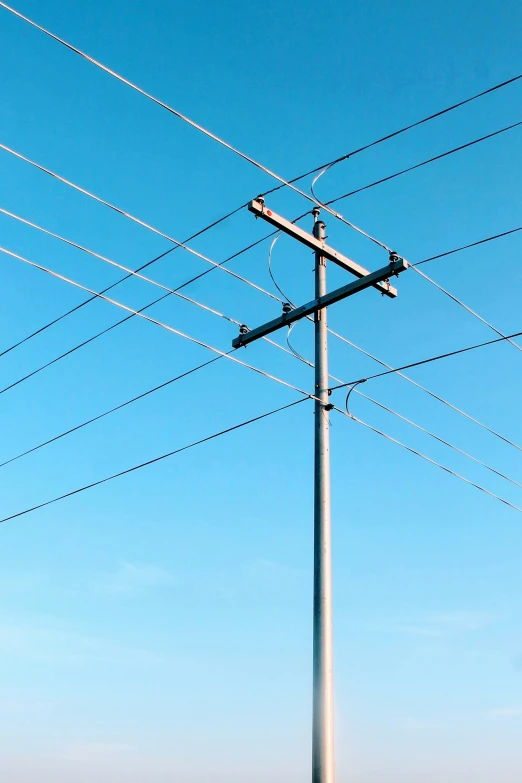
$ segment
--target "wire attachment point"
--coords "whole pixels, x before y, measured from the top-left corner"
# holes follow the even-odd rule
[[[365,383],[367,379],[361,379],[352,384],[347,394],[345,404],[346,411],[349,416],[353,419],[356,418],[350,413],[349,406],[349,399],[351,394],[356,387],[360,384]]]

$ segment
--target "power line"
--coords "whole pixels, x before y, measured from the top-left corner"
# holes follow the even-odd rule
[[[174,450],[91,483],[41,503],[0,519],[1,523],[23,516],[70,497],[146,467],[207,442],[293,407],[307,400],[306,397],[272,410],[266,413],[250,419]],[[502,503],[521,513],[521,509],[508,501],[466,478],[388,435],[354,416],[334,407],[335,410],[412,453]]]
[[[0,6],[4,8],[65,47],[129,87],[205,135],[240,157],[282,184],[302,196],[308,201],[321,206],[307,193],[299,189],[295,185],[281,177],[276,173],[209,130],[135,84],[100,62],[11,7],[4,2],[0,2]],[[341,215],[328,207],[325,207],[327,211],[335,217],[383,248],[389,251],[388,247],[359,227],[349,221]]]
[[[522,121],[513,124],[466,143],[423,161],[419,163],[377,180],[371,183],[346,193],[323,203],[327,205],[334,203],[389,181],[434,162],[440,160],[453,154],[492,138],[522,125]],[[325,173],[329,167],[326,167],[322,173]]]
[[[154,387],[110,409],[31,448],[1,463],[0,468],[42,448],[99,420],[170,385],[219,360],[223,356],[218,356],[197,366],[168,381]],[[382,409],[423,432],[434,439],[485,468],[491,472],[517,486],[522,487],[518,482],[447,441],[383,404],[357,390],[356,393]],[[291,345],[287,339],[289,351],[274,341],[267,339],[269,343],[284,352],[313,368],[313,363],[303,358]],[[330,374],[332,380],[342,383],[340,379]],[[125,320],[133,316],[128,316]]]
[[[224,272],[273,298],[273,295],[245,278],[190,247],[186,244],[179,241],[126,211],[107,201],[61,176],[49,169],[12,149],[6,145],[0,143],[0,148],[32,166],[46,174],[99,203],[105,206],[142,227],[182,248],[191,254],[211,265],[212,267],[222,269]]]
[[[370,397],[357,389],[354,389],[355,394],[361,396],[373,404],[412,426],[430,437],[470,460],[476,463],[503,479],[522,489],[522,484],[505,474],[499,471],[455,445],[432,432],[380,402]]]
[[[470,248],[478,246],[482,244],[488,243],[520,231],[522,231],[522,226],[494,235],[485,238],[463,246],[432,256],[410,265],[411,266],[417,266],[451,255],[455,254]]]
[[[91,296],[78,305],[54,319],[9,347],[0,353],[0,358],[67,317],[91,302],[96,300],[98,296]],[[222,266],[237,257],[251,249],[262,242],[263,238],[233,254],[217,264],[217,266]],[[174,291],[179,291],[194,282],[216,269],[213,266],[189,279],[174,289]],[[179,248],[176,245],[137,268],[134,272],[139,272]],[[200,230],[185,241],[186,242],[190,241],[229,217],[239,211],[239,209],[232,212]],[[100,293],[105,293],[131,277],[133,274],[128,274],[104,289]],[[170,295],[169,294],[153,301],[146,307],[149,307]],[[0,211],[7,215],[15,216],[6,210],[0,208]],[[37,228],[36,224],[29,224]],[[86,249],[86,252],[91,252]]]
[[[0,246],[0,252],[23,262],[71,285],[98,297],[103,300],[156,325],[191,342],[235,363],[248,368],[257,373],[306,396],[315,399],[315,397],[293,385],[237,358],[229,353],[224,352],[171,326],[164,323],[126,305],[91,289],[63,275]]]
[[[93,423],[135,402],[180,380],[185,378],[198,371],[218,361],[224,357],[217,356],[188,370],[163,383],[152,388],[108,410],[41,443],[1,463],[0,468],[1,468],[48,445]]]
[[[129,312],[133,313],[191,342],[209,350],[221,357],[228,359],[284,386],[298,392],[306,399],[317,399],[316,397],[285,381],[242,361],[231,355],[231,352],[225,353],[201,341],[187,335],[171,326],[165,324],[142,314],[123,304],[98,293],[97,295],[102,299]],[[6,521],[55,502],[71,495],[92,487],[123,474],[152,463],[158,461],[159,458],[156,459],[119,473],[109,478],[89,485],[61,496],[52,500],[10,516],[0,521]],[[5,253],[47,273],[54,277],[84,290],[91,294],[96,294],[93,290],[86,287],[62,275],[3,248],[0,248],[0,251]],[[489,495],[514,508],[520,510],[512,504],[505,500],[459,475],[408,447],[404,447],[442,468]],[[387,438],[403,446],[401,443],[368,425],[365,425]],[[362,423],[351,414],[346,413],[347,416]],[[165,458],[165,456],[170,456],[174,453],[172,452],[160,458]],[[342,384],[343,387],[349,384]]]
[[[448,401],[413,379],[399,370],[394,369],[391,365],[367,351],[333,330],[329,329],[329,332],[340,340],[372,360],[385,367],[436,400],[480,427],[492,435],[509,445],[522,452],[522,447],[486,425],[482,422]]]
[[[508,342],[519,351],[522,351],[522,348],[510,338],[473,310],[458,298],[440,285],[435,281],[416,267],[412,269],[446,296],[465,310],[470,314],[481,322],[498,335]]]
[[[0,390],[1,394],[15,387],[83,347],[134,317],[133,313],[70,349],[62,354]],[[402,376],[410,382],[433,397],[480,426],[505,442],[519,449],[519,446],[481,422],[406,376]],[[6,214],[31,226],[84,251],[105,261],[105,257],[89,249],[47,230],[8,211],[0,209]],[[391,367],[334,331],[329,329],[331,334],[361,352],[391,369]],[[239,326],[240,322],[208,307],[188,297],[184,297],[190,302],[223,318]],[[140,310],[139,312],[143,312],[181,288],[192,282],[193,278],[174,290],[168,289],[168,293],[154,300]],[[287,339],[289,348],[293,355],[308,364],[311,364],[298,354]],[[86,301],[92,301],[98,297],[94,296]],[[212,271],[213,267],[202,274]],[[127,277],[132,276],[131,272]],[[243,251],[239,251],[236,256]],[[104,289],[103,293],[109,289]]]
[[[273,236],[278,232],[270,232],[272,233],[268,235],[268,237],[264,237],[239,251],[231,256],[227,259],[219,264],[215,262],[209,261],[212,265],[210,269],[203,272],[193,277],[189,280],[187,281],[176,289],[174,290],[179,290],[185,286],[209,273],[211,271],[217,266],[221,266],[233,258],[237,257],[248,250],[264,241],[267,238],[271,236]],[[510,443],[510,441],[502,436],[499,435],[489,428],[484,425],[483,425],[477,420],[460,410],[445,401],[441,398],[438,398],[435,394],[431,396],[435,396],[439,399],[452,407],[459,412],[466,416],[473,421],[475,421],[486,429],[494,434],[499,436],[500,437],[506,442]],[[57,175],[54,174],[54,172],[51,172],[43,167],[39,166],[39,164],[34,164],[38,168],[48,173],[52,176],[54,176],[63,181],[67,184],[71,184],[74,187],[82,192],[87,195],[92,195],[87,192],[84,189],[74,185],[66,180],[65,180]],[[238,277],[244,282],[258,289],[272,297],[274,299],[278,301],[280,301],[277,297],[272,294],[269,293],[254,284],[253,284],[245,278],[243,278],[239,276],[236,277]],[[114,207],[106,202],[101,202],[106,204],[107,206],[112,207],[118,212],[122,214],[128,215],[128,213],[126,213],[118,207]],[[108,331],[109,330],[104,330],[104,331],[95,336],[93,339],[95,339]],[[144,224],[142,220],[136,219],[140,224],[147,226],[147,224]],[[145,266],[149,265],[154,262],[154,258],[153,261],[147,263],[147,264],[140,268],[141,270]],[[24,160],[25,160],[30,163],[34,163],[33,162],[26,158],[22,156]],[[86,343],[82,343],[82,344],[71,350],[76,350],[77,348],[81,347]],[[154,300],[154,302],[150,303],[151,304],[146,307],[154,305],[158,300]],[[343,339],[342,336],[335,333],[331,332],[341,339]],[[123,321],[121,321],[114,325],[115,326],[116,326],[128,319],[123,319]],[[58,358],[62,358],[68,354],[73,351],[70,351]],[[43,365],[45,366],[36,371],[36,372],[40,371],[40,369],[45,369],[45,368],[49,363],[47,365]],[[38,333],[43,330],[36,330],[38,331],[32,334],[38,334]],[[68,312],[73,312],[77,308],[72,308],[74,309]],[[30,376],[36,373],[32,373],[26,377],[32,377]],[[184,245],[180,242],[178,246],[182,246]],[[93,197],[98,201],[98,197],[94,196]],[[7,349],[7,351],[12,350],[13,346],[9,349]],[[152,230],[155,231],[152,227],[148,227]],[[95,298],[97,297],[91,297],[91,300]],[[299,221],[300,218],[295,219]],[[220,219],[220,221],[216,221],[216,222],[220,222],[222,219]],[[55,319],[54,323],[55,321],[61,319]],[[90,340],[86,342],[90,342],[93,340]],[[13,153],[17,155],[19,154],[17,153]],[[166,252],[170,252],[171,249]],[[161,255],[165,255],[167,253],[165,253]],[[345,341],[349,343],[351,341]],[[53,361],[50,363],[54,363],[54,359]],[[112,285],[108,288],[113,287]],[[306,215],[308,213],[303,213]],[[299,217],[303,217],[304,215],[303,215]],[[132,220],[132,216],[129,216],[131,218]],[[26,380],[24,379],[26,378],[22,379],[20,380]],[[28,339],[30,338],[26,338],[24,339]],[[224,219],[228,216],[224,216],[226,217]],[[428,393],[430,393],[429,390]],[[448,251],[451,252],[453,251]],[[227,271],[229,270],[224,270]],[[107,290],[109,289],[104,289]],[[145,309],[147,308],[142,308]],[[42,327],[45,328],[47,327]]]
[[[514,77],[420,120],[348,153],[326,164],[321,165],[290,180],[291,184],[323,169],[331,166],[420,125],[434,119],[481,97],[519,80],[522,74]],[[0,357],[57,323],[87,304],[93,301],[97,297],[91,297],[82,303],[40,328],[9,348],[0,353]],[[246,202],[225,215],[215,220],[184,240],[182,244],[186,244],[236,214],[249,204]],[[421,261],[412,265],[416,266],[427,262],[507,235],[522,230],[520,227],[453,250]],[[221,262],[219,265],[223,265],[269,238],[273,237],[278,232],[270,232],[269,234]],[[139,267],[134,271],[139,272],[177,249],[177,245]],[[213,271],[213,267],[184,283],[187,285]],[[419,167],[458,150],[452,150],[448,152],[417,165]],[[110,290],[129,278],[128,274],[107,288],[103,292]],[[279,185],[269,191],[265,191],[264,196],[277,191],[286,185]],[[385,178],[362,188],[367,189],[387,179]],[[346,197],[360,191],[351,191]],[[297,220],[307,216],[305,212]],[[398,176],[407,170],[391,176]],[[333,201],[340,200],[342,196]]]
[[[408,446],[397,439],[389,435],[358,418],[338,408],[334,407],[333,409],[349,418],[391,442],[395,444],[435,466],[447,473],[506,505],[516,511],[522,513],[522,509],[503,498],[493,493],[482,486],[470,480],[449,468],[425,455],[419,451]]]
[[[405,365],[379,373],[336,386],[330,387],[330,392],[353,385],[357,383],[364,382],[396,373],[404,370],[423,365],[464,353],[480,348],[498,343],[516,337],[522,336],[522,331],[507,336],[480,343],[464,348],[459,349]],[[510,445],[514,445],[519,448],[517,445],[510,442]]]
[[[0,389],[0,394],[10,389],[45,369],[49,366],[64,358],[85,345],[88,344],[99,337],[128,320],[132,315],[125,318],[108,328],[98,333],[88,340],[81,343],[68,351],[64,353],[25,376],[1,390]],[[516,448],[520,448],[515,444],[514,444],[508,439],[491,429],[460,409],[453,406],[445,400],[437,395],[435,395],[431,392],[418,384],[417,385],[429,394],[455,410],[485,429],[501,439],[505,442],[515,446]],[[6,214],[17,219],[19,219],[31,226],[51,235],[78,248],[99,258],[105,259],[105,257],[99,255],[78,244],[64,238],[37,225],[31,222],[21,218],[6,210],[1,210]],[[174,293],[197,279],[203,276],[215,268],[213,265],[210,269],[190,279],[174,290],[170,289],[166,295],[154,300],[141,310],[143,311],[147,309],[168,296],[170,292]],[[261,243],[264,239],[263,237],[262,239],[237,252],[221,263],[222,264],[226,263],[226,261],[236,257],[247,250],[256,245]],[[365,353],[362,349],[355,345],[345,338],[329,329],[329,331],[335,336],[351,345],[357,349]],[[199,304],[207,310],[207,307],[187,297],[187,299],[195,304]],[[233,322],[238,323],[224,315],[220,313],[217,314]],[[33,335],[40,333],[45,327],[36,331]],[[103,293],[114,286],[114,284],[100,293]],[[280,301],[277,296],[271,295],[275,300]],[[86,301],[91,301],[98,297],[94,296]],[[3,352],[7,352],[16,346],[11,346],[12,347]],[[372,356],[373,360],[379,361],[377,358]],[[133,276],[131,271],[127,277]],[[273,231],[271,235],[277,234],[278,233]],[[144,266],[150,265],[153,261],[148,263]],[[23,342],[30,338],[24,338],[26,339],[20,342]],[[77,308],[73,308],[72,313]],[[55,319],[54,323],[59,319]],[[410,378],[409,380],[413,383],[414,383]],[[450,253],[454,251],[447,251]],[[454,297],[448,293],[449,296]],[[498,236],[503,236],[504,235],[496,235]]]
[[[331,166],[393,138],[421,125],[463,106],[513,83],[521,79],[522,74],[517,75],[447,107],[375,140],[335,159],[287,181],[233,146],[210,131],[144,90],[66,41],[24,15],[4,2],[0,2],[0,6],[45,34],[68,49],[123,83],[193,127],[279,181],[280,184],[271,190],[265,191],[265,195],[288,186],[310,201],[314,201],[307,194],[292,186],[294,183],[318,171],[326,166]],[[338,215],[330,210],[333,215]]]
[[[17,215],[4,209],[0,208],[0,212],[5,214],[13,218],[18,221],[81,251],[93,257],[128,273],[127,277],[135,277],[178,297],[218,316],[231,321],[237,325],[241,323],[229,318],[225,315],[214,309],[183,294],[179,293],[178,289],[173,289],[151,278],[129,268],[84,246],[51,231],[43,227]]]
[[[242,422],[164,454],[104,478],[81,487],[32,507],[0,519],[1,523],[20,517],[92,488],[156,463],[227,434],[291,408],[307,400],[309,398],[302,398],[283,406],[279,407],[268,412]]]

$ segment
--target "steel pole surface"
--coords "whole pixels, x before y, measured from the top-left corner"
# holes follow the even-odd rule
[[[313,609],[313,717],[312,740],[312,783],[335,783],[334,758],[333,680],[332,595],[330,480],[329,427],[329,414],[325,407],[328,403],[328,368],[327,309],[322,309],[315,314],[315,394],[319,399],[315,401],[314,474],[314,586]],[[315,295],[318,299],[326,294],[326,260],[318,251],[315,255]],[[325,224],[319,220],[319,210],[314,208],[314,236],[318,239],[325,239]]]

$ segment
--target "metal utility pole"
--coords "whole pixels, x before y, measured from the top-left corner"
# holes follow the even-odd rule
[[[241,326],[239,336],[232,341],[233,348],[244,346],[313,313],[315,330],[314,447],[314,585],[313,608],[313,716],[312,739],[312,783],[334,783],[335,775],[334,752],[332,599],[332,562],[330,491],[329,413],[332,407],[329,402],[327,306],[373,286],[383,295],[393,298],[397,296],[397,290],[389,284],[389,278],[407,269],[409,264],[394,253],[390,253],[389,265],[372,273],[327,245],[325,241],[325,224],[319,220],[320,209],[314,208],[313,234],[308,233],[266,207],[262,196],[249,203],[249,211],[291,236],[315,252],[315,298],[306,304],[293,309],[289,303],[284,303],[282,315],[251,331],[246,325]],[[326,266],[327,258],[359,278],[331,292],[326,293]]]
[[[314,463],[314,581],[313,604],[313,716],[312,739],[312,783],[334,783],[333,666],[331,535],[329,428],[328,397],[328,351],[327,308],[316,310],[314,318],[315,340]],[[319,250],[315,252],[315,296],[317,301],[326,294],[326,259]],[[319,220],[319,209],[314,208],[314,237],[324,243],[325,224]]]

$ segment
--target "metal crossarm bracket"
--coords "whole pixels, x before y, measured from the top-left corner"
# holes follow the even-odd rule
[[[399,258],[386,266],[357,280],[350,283],[306,304],[292,310],[250,331],[241,334],[233,340],[232,344],[234,348],[245,346],[250,343],[300,319],[376,284],[377,282],[385,280],[392,275],[405,271],[409,265],[405,260]],[[397,296],[397,290],[385,282],[389,296]]]
[[[266,207],[264,201],[258,198],[251,201],[247,208],[257,217],[261,218],[285,233],[291,236],[315,251],[319,251],[322,256],[332,261],[342,268],[359,278],[365,277],[370,273],[366,269],[329,246],[322,240],[316,238],[311,234],[305,231]],[[398,293],[392,288],[380,282],[373,282],[372,286],[388,297],[395,297]]]

